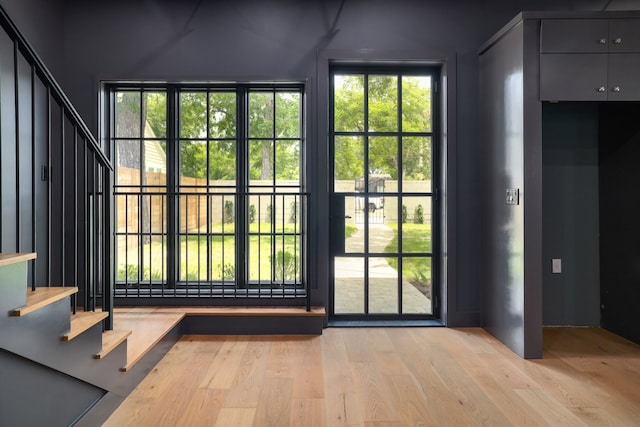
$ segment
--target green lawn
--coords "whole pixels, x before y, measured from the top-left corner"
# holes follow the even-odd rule
[[[286,236],[282,234],[300,232],[291,224],[276,224],[274,235],[264,235],[271,232],[271,223],[255,223],[250,226],[249,253],[249,280],[259,280],[267,282],[271,280],[273,252],[275,249],[276,278],[281,279],[283,268],[285,278],[291,279],[295,276],[300,277],[300,236]],[[235,241],[233,224],[215,224],[211,231],[222,235],[210,237],[211,273],[211,280],[232,280],[235,268]],[[180,243],[180,280],[207,281],[207,238],[203,230],[203,235],[182,237]],[[158,238],[143,246],[143,256],[144,262],[143,281],[154,280],[163,281],[166,276],[166,243]],[[430,253],[432,249],[431,225],[404,223],[402,227],[403,231],[402,249],[404,254],[419,253]],[[403,277],[424,292],[431,286],[431,257],[403,257]],[[129,250],[129,264],[125,270],[123,250],[120,254],[117,281],[124,281],[127,275],[130,282],[138,282],[138,259],[137,246]],[[385,253],[398,253],[398,224],[388,224],[396,235],[385,249]],[[347,224],[345,228],[345,238],[353,235],[357,230],[356,226]],[[398,270],[398,258],[385,258],[392,268]]]
[[[432,236],[430,224],[423,224],[403,223],[402,226],[402,248],[403,254],[422,253],[428,253],[432,252]],[[425,294],[430,292],[432,273],[431,258],[427,257],[403,257],[403,278],[410,282]],[[394,237],[385,249],[385,253],[398,253],[398,224],[389,224],[389,226],[394,232]],[[385,258],[391,267],[398,270],[398,258]]]
[[[275,251],[276,279],[281,280],[283,269],[285,279],[300,278],[300,251],[301,243],[299,235],[283,235],[283,233],[299,233],[300,229],[291,224],[276,224],[274,235],[266,234],[271,232],[271,225],[268,223],[250,224],[250,234],[248,251],[249,267],[249,280],[271,281],[272,271],[272,263]],[[235,273],[235,240],[233,224],[215,224],[211,231],[221,235],[210,237],[210,257],[211,279],[215,281],[222,280],[232,280]],[[180,253],[179,280],[204,281],[208,280],[207,263],[207,240],[206,229],[199,235],[181,236],[179,247]],[[154,280],[160,281],[166,279],[166,243],[161,238],[156,238],[143,246],[143,281]],[[127,275],[129,281],[138,282],[138,250],[135,246],[129,250],[128,259],[129,264],[125,269],[124,260],[124,250],[120,251],[117,280],[124,281]]]

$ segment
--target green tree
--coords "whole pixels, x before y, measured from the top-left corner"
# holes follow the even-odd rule
[[[368,98],[365,104],[365,75],[336,75],[335,80],[334,107],[334,127],[337,132],[365,132],[365,106],[368,106],[368,132],[398,132],[399,113],[399,104],[402,108],[400,120],[403,132],[431,132],[431,88],[427,78],[418,76],[404,76],[398,80],[397,75],[373,75],[368,77]],[[402,142],[402,153],[398,152],[398,140],[394,137],[377,136],[369,138],[369,174],[389,174],[393,180],[402,178],[416,180],[431,179],[431,142],[429,138],[422,136],[405,137]],[[341,136],[335,138],[335,179],[354,179],[363,176],[364,141],[354,137]],[[400,85],[402,92],[402,100],[398,99]],[[402,170],[400,170],[400,158],[402,162]]]
[[[235,92],[181,92],[179,99],[179,109],[180,163],[182,176],[203,179],[207,178],[207,140],[209,147],[209,171],[208,178],[214,180],[222,180],[235,179],[236,97]],[[146,103],[146,120],[158,137],[165,137],[167,124],[166,115],[166,94],[162,97],[149,97]],[[209,127],[207,134],[207,123]]]
[[[299,92],[273,91],[252,91],[249,96],[249,135],[250,139],[249,152],[250,163],[249,170],[251,179],[270,180],[274,178],[274,173],[277,180],[290,179],[299,180],[300,146],[300,123],[301,101]]]
[[[207,95],[204,91],[180,92],[179,105],[181,175],[190,177],[203,179],[207,178],[207,140],[209,149],[209,169],[208,178],[214,180],[234,180],[236,171],[236,92],[211,92]],[[284,91],[255,91],[249,93],[249,170],[251,179],[273,179],[274,175],[276,179],[299,179],[300,164],[301,122],[301,97],[298,92]],[[166,135],[166,102],[154,100],[147,105],[148,113],[146,117],[151,127],[157,135]],[[209,128],[207,134],[207,117]]]

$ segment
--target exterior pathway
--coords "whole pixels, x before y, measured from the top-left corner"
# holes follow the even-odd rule
[[[364,258],[357,258],[337,257],[335,261],[335,314],[364,314]],[[369,314],[398,314],[398,293],[397,288],[398,272],[390,266],[384,257],[370,257],[369,262]],[[403,313],[431,314],[432,310],[431,301],[410,283],[403,279],[402,287]],[[375,254],[383,254],[385,248],[394,237],[394,230],[383,224],[369,224],[369,252]],[[357,232],[345,241],[345,248],[347,253],[362,253],[364,249],[364,224],[355,224],[358,228]]]

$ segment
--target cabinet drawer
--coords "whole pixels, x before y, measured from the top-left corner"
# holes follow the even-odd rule
[[[540,49],[540,53],[601,53],[608,52],[609,48],[609,22],[605,19],[548,19],[541,22]]]
[[[628,53],[624,54],[610,54],[609,59],[608,100],[636,100],[640,100],[640,53]]]
[[[611,19],[609,22],[609,36],[610,40],[609,47],[609,52],[640,52],[640,19]]]
[[[540,54],[540,99],[555,101],[580,101],[607,100],[607,66],[608,54]]]

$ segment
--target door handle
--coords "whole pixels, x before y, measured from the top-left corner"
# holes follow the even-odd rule
[[[352,217],[348,215],[344,215],[346,216],[343,218],[347,219],[351,219]]]

